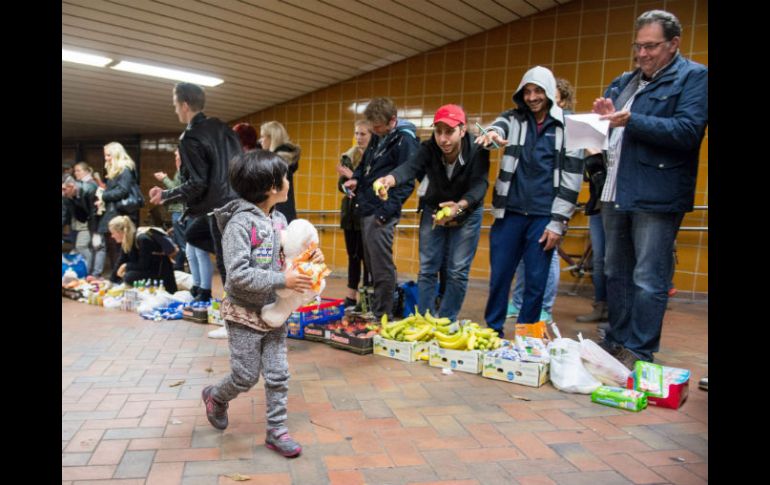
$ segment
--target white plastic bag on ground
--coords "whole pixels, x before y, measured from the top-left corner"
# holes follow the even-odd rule
[[[610,386],[617,386],[625,388],[627,380],[631,372],[624,365],[603,349],[596,343],[589,339],[583,339],[582,334],[578,333],[578,338],[580,342],[580,354],[585,367],[592,375],[603,383]]]
[[[62,277],[62,286],[66,285],[72,281],[78,280],[78,277],[76,272],[70,268],[68,268],[65,272]]]
[[[165,292],[157,292],[153,294],[145,294],[140,296],[141,302],[136,309],[137,314],[138,313],[152,312],[157,307],[165,307],[174,300],[171,295]]]
[[[561,391],[573,393],[590,394],[603,384],[594,378],[583,365],[581,357],[581,346],[577,341],[567,338],[562,338],[555,324],[551,324],[556,338],[548,344],[548,352],[550,356],[550,379],[554,386]]]
[[[194,298],[190,292],[186,290],[182,290],[174,293],[172,296],[173,299],[180,302],[187,303],[191,302]]]
[[[193,285],[193,279],[191,274],[181,271],[175,270],[174,274],[178,290],[191,290]]]

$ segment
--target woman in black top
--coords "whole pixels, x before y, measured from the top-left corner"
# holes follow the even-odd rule
[[[109,221],[109,230],[112,237],[121,246],[122,252],[110,280],[117,283],[121,281],[131,286],[135,281],[147,279],[161,281],[167,292],[174,293],[177,289],[173,267],[173,260],[165,254],[162,247],[154,238],[151,231],[157,231],[158,229],[146,227],[137,228],[128,216],[118,216]]]
[[[288,164],[288,169],[287,178],[290,184],[287,202],[276,204],[275,209],[279,211],[285,216],[288,223],[297,218],[294,193],[293,173],[298,169],[298,162],[300,157],[301,151],[300,147],[292,143],[290,139],[287,131],[283,125],[276,121],[271,121],[262,124],[260,130],[260,137],[259,142],[263,150],[274,152],[282,158]]]

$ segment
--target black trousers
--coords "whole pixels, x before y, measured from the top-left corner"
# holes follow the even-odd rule
[[[226,270],[223,259],[221,242],[222,236],[220,231],[213,216],[202,215],[189,219],[186,226],[185,235],[187,243],[210,253],[214,253],[216,257],[216,265],[220,275],[223,285],[226,279]]]
[[[362,233],[360,230],[351,230],[345,229],[344,232],[346,249],[348,256],[348,289],[357,290],[361,276],[361,268],[363,265],[363,286],[371,286],[371,276],[364,257]]]

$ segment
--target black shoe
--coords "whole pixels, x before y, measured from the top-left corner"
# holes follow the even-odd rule
[[[353,307],[355,308],[357,305],[357,303],[355,299],[350,299],[352,298],[345,297],[344,302],[344,308]]]
[[[210,301],[212,297],[211,290],[209,289],[204,289],[200,288],[196,297],[195,295],[194,301]]]
[[[222,430],[226,429],[229,423],[228,421],[227,410],[229,406],[228,402],[222,403],[214,399],[211,395],[211,392],[214,386],[206,386],[202,392],[202,399],[206,407],[206,414],[209,421],[215,428]]]
[[[196,298],[200,291],[200,287],[196,286],[193,286],[191,290],[190,289],[191,295]]]
[[[617,358],[618,353],[624,349],[621,345],[611,342],[610,342],[605,339],[603,339],[598,342],[598,344],[600,347],[612,356]]]
[[[700,380],[698,386],[701,390],[708,391],[708,378],[707,376],[701,379]]]

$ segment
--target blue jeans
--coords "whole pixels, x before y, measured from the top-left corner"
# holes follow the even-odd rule
[[[592,280],[594,287],[594,302],[607,302],[607,280],[604,268],[605,264],[605,237],[601,213],[589,216],[589,228],[593,254],[593,259]]]
[[[607,278],[607,298],[610,327],[605,340],[622,345],[637,354],[645,360],[652,361],[654,352],[658,352],[664,314],[666,309],[672,262],[673,245],[684,214],[679,213],[628,212],[615,210],[613,203],[604,203],[601,210],[606,240],[605,273]]]
[[[489,294],[485,312],[485,320],[488,326],[501,332],[505,321],[512,281],[519,262],[523,257],[525,281],[523,304],[518,317],[518,323],[533,323],[538,322],[543,301],[549,268],[553,255],[553,250],[543,251],[543,244],[538,242],[550,220],[550,216],[527,216],[507,211],[503,219],[495,219],[490,232],[490,263],[491,269]]]
[[[186,248],[186,252],[193,279],[193,285],[207,290],[211,289],[213,273],[213,266],[208,252],[204,250],[187,243]]]
[[[478,246],[483,210],[481,205],[470,214],[465,223],[459,226],[449,227],[437,225],[433,228],[432,212],[428,209],[422,212],[419,238],[420,268],[418,279],[419,300],[418,304],[420,313],[430,310],[431,314],[449,318],[454,322],[462,306],[467,289],[469,271]],[[446,286],[437,314],[435,308],[438,274],[446,257]]]
[[[551,314],[555,300],[557,294],[560,277],[560,259],[557,252],[554,250],[549,269],[548,276],[542,306],[542,310]],[[515,275],[514,291],[511,299],[514,306],[519,309],[522,307],[525,284],[526,280],[523,260],[521,260],[516,270]]]

